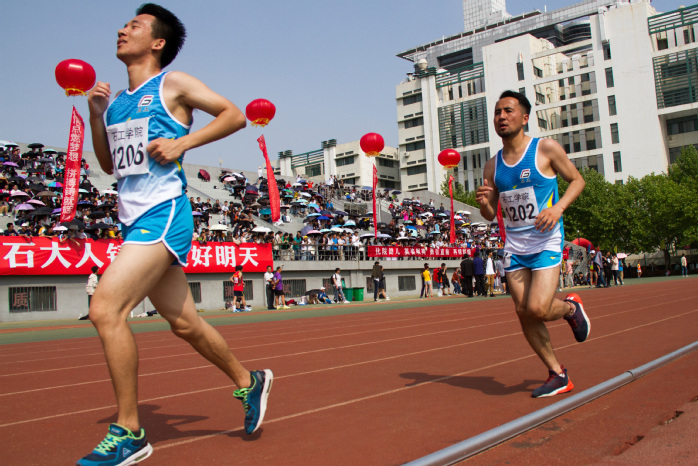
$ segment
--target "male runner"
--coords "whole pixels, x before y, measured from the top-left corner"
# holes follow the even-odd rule
[[[532,392],[533,398],[551,396],[573,390],[573,385],[564,368],[556,358],[545,323],[563,318],[568,321],[578,342],[584,342],[589,333],[590,325],[578,295],[570,294],[562,301],[554,297],[558,283],[564,237],[562,213],[582,192],[585,182],[560,145],[552,139],[532,138],[524,134],[523,127],[528,122],[531,106],[524,94],[505,90],[495,106],[494,124],[497,134],[502,138],[503,149],[485,164],[483,186],[478,187],[476,195],[482,216],[491,221],[495,218],[497,203],[501,202],[505,217],[506,237],[504,262],[508,285],[524,334],[530,345],[549,370],[549,377],[543,385]],[[570,183],[562,199],[558,196],[557,173]]]
[[[137,393],[138,354],[134,338],[126,319],[130,311],[146,297],[169,323],[174,334],[188,342],[203,356],[222,370],[239,388],[233,395],[242,401],[245,412],[245,429],[249,435],[259,427],[263,419],[273,376],[270,370],[250,372],[235,358],[222,336],[198,315],[183,270],[191,244],[193,226],[191,206],[185,194],[186,181],[181,165],[185,151],[227,136],[245,126],[245,117],[234,104],[212,91],[200,81],[182,72],[164,73],[160,70],[175,58],[185,39],[185,27],[170,11],[153,4],[144,4],[136,12],[137,16],[118,31],[117,56],[127,67],[129,86],[109,104],[111,92],[109,83],[98,82],[89,94],[88,100],[94,150],[102,169],[117,178],[119,197],[119,217],[123,225],[124,243],[119,254],[103,275],[91,302],[90,316],[101,338],[117,401],[118,415],[116,423],[110,425],[106,438],[88,455],[79,461],[79,465],[123,465],[139,462],[153,453],[138,418]],[[199,130],[189,133],[194,108],[214,116],[214,120]]]

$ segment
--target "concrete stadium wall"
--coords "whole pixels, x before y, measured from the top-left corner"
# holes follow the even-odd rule
[[[6,276],[0,283],[0,322],[18,322],[57,319],[75,319],[88,313],[88,305],[85,287],[88,276]],[[366,278],[371,276],[371,271],[374,261],[277,261],[274,266],[283,265],[283,280],[305,280],[305,289],[321,288],[324,279],[329,279],[336,267],[340,267],[346,288],[364,288],[364,300],[372,300],[372,295],[366,288]],[[387,295],[391,297],[414,296],[419,294],[421,287],[420,274],[424,264],[428,262],[432,270],[443,262],[447,264],[450,274],[459,264],[461,259],[455,260],[427,259],[406,260],[381,260],[386,278]],[[10,312],[10,287],[37,287],[56,286],[56,311]],[[224,291],[224,284],[232,274],[232,270],[230,274],[187,274],[190,283],[199,282],[201,287],[201,302],[196,304],[198,309],[207,310],[221,310],[225,308]],[[246,273],[244,279],[253,281],[253,299],[247,302],[256,310],[266,309],[265,292],[262,273]],[[415,280],[415,290],[398,291],[398,276],[412,276]],[[153,310],[154,307],[147,298],[134,309],[135,314]],[[287,299],[300,297],[288,295]],[[332,298],[331,289],[328,293]]]

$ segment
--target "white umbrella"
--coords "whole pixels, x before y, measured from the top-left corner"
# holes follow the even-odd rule
[[[310,197],[312,196],[308,193],[304,192],[299,194],[301,195],[300,196]]]
[[[256,232],[267,233],[271,232],[271,229],[265,227],[259,226],[257,226],[251,231]]]
[[[66,231],[67,229],[67,227],[60,225],[53,228],[53,231]]]
[[[117,191],[109,189],[102,191],[102,194],[114,195],[118,194]]]
[[[471,215],[471,212],[470,212],[466,210],[461,210],[457,211],[458,214],[465,215]]]
[[[221,224],[217,224],[210,227],[209,230],[214,231],[227,231],[228,229],[229,228],[225,225]]]

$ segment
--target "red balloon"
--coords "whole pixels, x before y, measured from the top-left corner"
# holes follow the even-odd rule
[[[438,158],[439,163],[447,169],[455,167],[460,163],[461,157],[460,153],[453,149],[446,149],[439,153]]]
[[[246,116],[251,122],[253,126],[259,126],[264,127],[274,118],[276,109],[273,103],[265,99],[256,99],[249,103],[246,108]]]
[[[385,146],[384,141],[381,135],[376,133],[366,133],[360,140],[361,149],[365,152],[366,156],[378,156]]]
[[[86,95],[89,90],[93,87],[96,81],[96,74],[94,68],[89,64],[81,60],[75,59],[69,59],[63,61],[58,64],[55,70],[55,75],[57,83],[65,90],[67,96],[76,95]]]

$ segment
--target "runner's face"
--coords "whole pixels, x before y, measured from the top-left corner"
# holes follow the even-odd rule
[[[497,102],[495,109],[495,113],[493,121],[496,133],[503,138],[508,138],[517,134],[521,131],[523,127],[528,121],[529,116],[525,112],[518,100],[512,97],[505,97]]]
[[[164,39],[155,39],[152,35],[152,24],[156,19],[151,15],[143,14],[137,16],[124,25],[124,27],[117,32],[118,37],[117,42],[117,57],[122,60],[131,57],[139,56],[151,53],[154,48],[161,49],[164,44]]]

